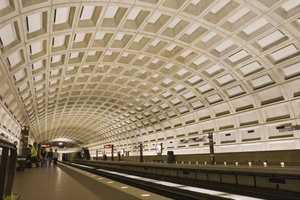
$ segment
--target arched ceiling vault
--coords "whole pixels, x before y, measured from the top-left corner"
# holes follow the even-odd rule
[[[300,31],[300,1],[296,0],[146,0],[108,1],[2,0],[0,6],[0,98],[21,125],[30,125],[32,135],[40,142],[58,138],[65,138],[89,144],[133,137],[143,129],[154,129],[159,125],[163,131],[163,124],[181,117],[193,116],[196,120],[211,120],[215,125],[215,131],[228,125],[224,116],[230,116],[233,120],[232,128],[239,128],[244,121],[253,122],[242,113],[247,112],[255,112],[258,124],[267,123],[269,118],[280,118],[280,114],[261,111],[274,104],[284,104],[288,113],[285,118],[299,119],[299,113],[292,104],[299,97],[300,85],[299,77],[300,71],[299,49]]]

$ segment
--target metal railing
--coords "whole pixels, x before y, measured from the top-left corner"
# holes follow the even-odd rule
[[[7,197],[11,196],[12,194],[12,189],[14,180],[16,161],[17,163],[17,150],[14,144],[0,138],[0,200],[7,199]]]

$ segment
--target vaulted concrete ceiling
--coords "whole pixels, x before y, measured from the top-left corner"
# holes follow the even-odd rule
[[[102,144],[141,136],[149,133],[162,132],[169,127],[164,124],[169,123],[171,127],[176,126],[176,120],[186,122],[212,122],[214,126],[213,131],[217,132],[223,129],[237,129],[245,125],[257,125],[279,120],[299,120],[300,72],[299,45],[300,35],[300,1],[296,0],[112,0],[101,1],[54,0],[0,0],[0,7],[0,92],[1,100],[22,126],[30,126],[31,135],[39,142],[60,138],[68,139],[88,144]]]

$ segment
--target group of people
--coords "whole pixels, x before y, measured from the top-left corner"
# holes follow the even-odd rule
[[[52,160],[54,166],[57,166],[57,163],[59,155],[56,148],[54,152],[53,151],[51,147],[48,153],[46,150],[47,149],[41,149],[39,153],[33,145],[29,144],[28,146],[27,153],[27,158],[26,160],[27,166],[25,166],[29,168],[34,167],[39,167],[39,166],[43,167],[44,165],[47,166],[51,166]]]

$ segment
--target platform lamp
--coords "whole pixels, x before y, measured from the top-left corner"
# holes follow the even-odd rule
[[[111,145],[111,152],[112,156],[111,157],[111,161],[114,161],[114,145]]]
[[[212,133],[208,133],[209,142],[210,152],[210,156],[211,164],[215,164],[215,158],[214,147],[213,138],[213,134]]]
[[[139,144],[140,152],[140,162],[143,162],[143,144],[141,143]]]

